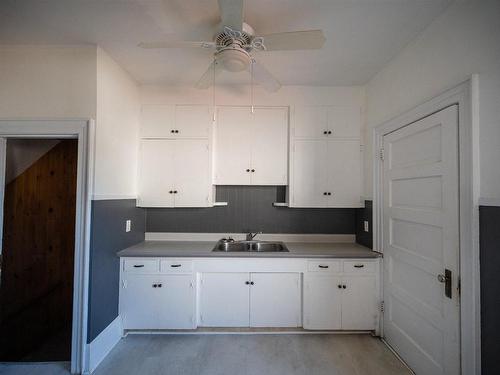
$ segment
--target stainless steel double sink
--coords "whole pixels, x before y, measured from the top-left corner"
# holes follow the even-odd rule
[[[219,240],[212,251],[217,252],[287,252],[289,251],[286,246],[283,242],[251,240],[252,241],[235,241]]]

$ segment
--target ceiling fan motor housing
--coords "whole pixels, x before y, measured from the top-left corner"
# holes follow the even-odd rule
[[[216,60],[221,63],[225,70],[232,72],[239,72],[247,69],[251,62],[251,57],[249,53],[252,49],[251,44],[253,36],[253,29],[244,22],[242,31],[234,30],[226,26],[223,31],[216,35],[215,40],[217,51],[215,54]]]

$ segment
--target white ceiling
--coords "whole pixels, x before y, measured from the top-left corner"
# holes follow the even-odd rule
[[[140,41],[157,41],[176,37],[189,40],[210,40],[219,22],[217,0],[0,0],[0,44],[99,44],[140,83],[194,84],[212,61],[212,56],[208,50],[185,49],[145,50],[136,46]],[[245,4],[245,21],[253,27],[258,34],[311,29],[323,29],[326,39],[323,49],[310,51],[290,51],[260,52],[255,56],[284,85],[356,85],[365,83],[450,4],[453,0],[247,0]],[[248,75],[223,72],[218,82],[237,83],[248,82]]]

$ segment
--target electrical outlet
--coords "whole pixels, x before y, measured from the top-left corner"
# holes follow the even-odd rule
[[[131,220],[129,219],[127,220],[126,221],[125,230],[126,232],[130,232],[131,230]]]
[[[369,232],[369,223],[366,219],[364,222],[364,230],[365,232]]]

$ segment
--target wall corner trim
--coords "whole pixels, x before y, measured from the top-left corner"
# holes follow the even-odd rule
[[[102,361],[116,345],[122,337],[123,330],[122,327],[122,318],[119,316],[105,328],[90,344],[87,344],[88,348],[88,367],[87,365],[88,372],[83,373],[86,375],[91,375]]]

